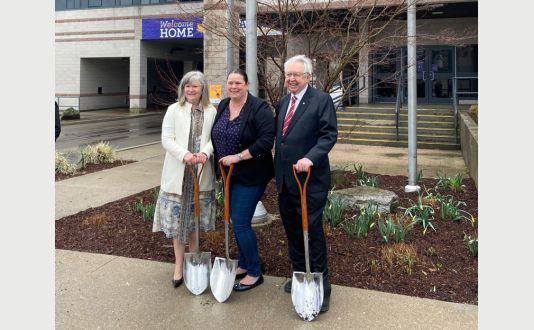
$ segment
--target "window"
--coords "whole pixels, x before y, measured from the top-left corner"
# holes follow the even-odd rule
[[[470,46],[461,47],[457,48],[457,72],[468,73],[473,73],[478,72],[478,45],[468,45]]]
[[[102,0],[89,0],[88,5],[88,7],[102,7]]]
[[[132,1],[133,0],[120,0],[120,6],[129,6],[133,4]]]

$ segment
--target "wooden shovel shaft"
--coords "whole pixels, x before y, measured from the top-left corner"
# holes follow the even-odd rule
[[[187,165],[193,177],[194,191],[194,208],[196,228],[196,254],[200,254],[199,240],[200,214],[200,198],[199,183],[199,179],[201,175],[204,168],[204,164],[203,163],[197,177],[192,165]]]
[[[293,165],[293,173],[299,187],[301,204],[302,222],[303,233],[305,253],[305,259],[306,273],[310,274],[309,253],[308,230],[308,217],[307,208],[306,189],[310,178],[311,172],[311,167],[308,169],[307,176],[303,185],[301,183],[297,175],[296,170],[296,165]]]
[[[193,177],[194,191],[194,207],[195,217],[200,217],[200,202],[199,179],[201,175],[204,168],[204,164],[202,164],[201,167],[198,177],[194,170],[192,165],[188,165],[188,167]]]
[[[224,185],[224,214],[223,219],[225,222],[225,240],[226,258],[229,259],[229,253],[228,238],[229,234],[228,232],[228,228],[230,217],[230,178],[234,168],[234,164],[231,164],[227,174],[225,171],[223,163],[219,163],[220,170]]]

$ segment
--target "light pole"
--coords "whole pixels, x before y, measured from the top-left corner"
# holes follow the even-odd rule
[[[249,80],[249,91],[253,96],[258,96],[258,89],[257,66],[257,16],[256,1],[247,0],[246,3],[246,70]]]
[[[233,39],[234,35],[233,30],[233,0],[228,0],[228,8],[227,12],[228,18],[228,26],[227,49],[227,75],[234,70],[234,50]]]
[[[416,181],[417,161],[417,118],[416,114],[417,106],[417,73],[416,38],[416,0],[410,0],[407,10],[407,57],[408,73],[407,77],[408,81],[408,152],[408,183],[405,187],[405,192],[413,192],[421,190]]]

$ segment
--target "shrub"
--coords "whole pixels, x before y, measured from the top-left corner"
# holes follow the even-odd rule
[[[435,228],[432,223],[433,217],[430,215],[434,214],[434,210],[432,206],[427,204],[423,203],[422,195],[420,193],[418,196],[417,203],[409,199],[411,206],[405,209],[405,214],[411,216],[413,219],[413,221],[420,222],[423,227],[423,236],[429,227],[435,231]]]
[[[71,107],[70,107],[62,111],[62,113],[61,120],[65,120],[80,119],[80,112],[77,110]]]
[[[468,113],[473,120],[478,124],[478,105],[476,104],[472,105],[471,105],[468,111]]]
[[[142,214],[144,220],[153,220],[155,211],[155,203],[147,203],[145,204],[142,198],[139,198],[137,202],[135,204],[135,211]]]
[[[470,256],[477,257],[478,255],[478,238],[476,234],[471,237],[471,235],[468,235],[464,233],[464,242],[466,242]]]
[[[354,172],[356,174],[357,178],[357,182],[356,182],[358,186],[364,186],[377,187],[378,185],[378,178],[375,176],[369,176],[363,169],[363,165],[359,163],[355,164],[353,164]]]
[[[367,236],[369,229],[373,227],[375,223],[374,222],[379,216],[378,210],[378,206],[375,204],[370,204],[365,207],[360,207],[360,213],[355,219],[354,217],[350,219],[342,225],[343,230],[351,237],[358,237]]]
[[[434,208],[439,207],[443,199],[443,196],[438,192],[433,192],[429,191],[425,186],[424,188],[424,193],[422,197],[422,202],[423,202],[430,205]]]
[[[375,176],[370,176],[364,175],[366,176],[362,179],[359,179],[358,182],[359,185],[362,186],[377,187],[378,185],[378,178]]]
[[[55,173],[58,174],[72,175],[77,172],[75,171],[77,170],[75,165],[70,163],[64,154],[56,151],[55,154]]]
[[[389,237],[393,235],[394,235],[395,229],[395,225],[390,216],[389,218],[384,221],[378,221],[378,226],[379,232],[384,242],[389,243]]]
[[[82,169],[88,164],[113,163],[117,158],[115,150],[110,146],[108,142],[102,142],[104,141],[98,143],[89,145],[83,148],[81,155]]]
[[[392,236],[397,243],[403,241],[407,233],[412,229],[415,224],[413,220],[407,217],[398,217],[392,218],[390,215],[385,222],[379,221],[378,222],[379,231],[382,238],[386,243],[390,243],[390,239]]]
[[[447,189],[448,188],[453,190],[454,191],[459,191],[465,188],[463,184],[463,175],[462,173],[458,173],[455,175],[451,177],[447,177],[437,173],[438,179],[436,186],[436,188],[443,188]]]
[[[329,192],[327,202],[324,208],[323,215],[323,221],[329,223],[332,227],[336,227],[340,223],[342,219],[342,215],[344,208],[344,204],[342,198],[338,195],[334,193],[334,187]]]
[[[364,171],[363,170],[363,165],[360,163],[356,163],[358,164],[353,164],[354,171],[358,179],[363,179],[366,175]]]
[[[463,219],[468,220],[470,215],[469,213],[460,209],[461,206],[466,206],[465,202],[459,201],[455,201],[454,196],[445,196],[441,202],[441,214],[442,218],[451,220],[455,221],[459,221]]]
[[[414,227],[415,223],[411,218],[407,217],[399,217],[401,218],[396,218],[397,220],[394,236],[397,243],[403,241],[407,233]]]

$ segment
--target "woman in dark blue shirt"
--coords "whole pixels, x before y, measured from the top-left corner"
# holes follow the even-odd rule
[[[215,152],[216,160],[226,166],[235,164],[231,179],[230,196],[230,215],[239,253],[239,261],[236,278],[242,280],[234,285],[234,291],[243,291],[248,290],[263,283],[256,237],[251,225],[256,206],[263,194],[267,184],[274,176],[274,170],[272,152],[275,134],[275,123],[273,113],[267,102],[250,94],[248,90],[248,76],[242,69],[236,69],[229,74],[227,81],[227,93],[229,97],[219,103],[215,123],[212,129],[212,141]],[[216,166],[217,175],[220,175],[218,166]]]

